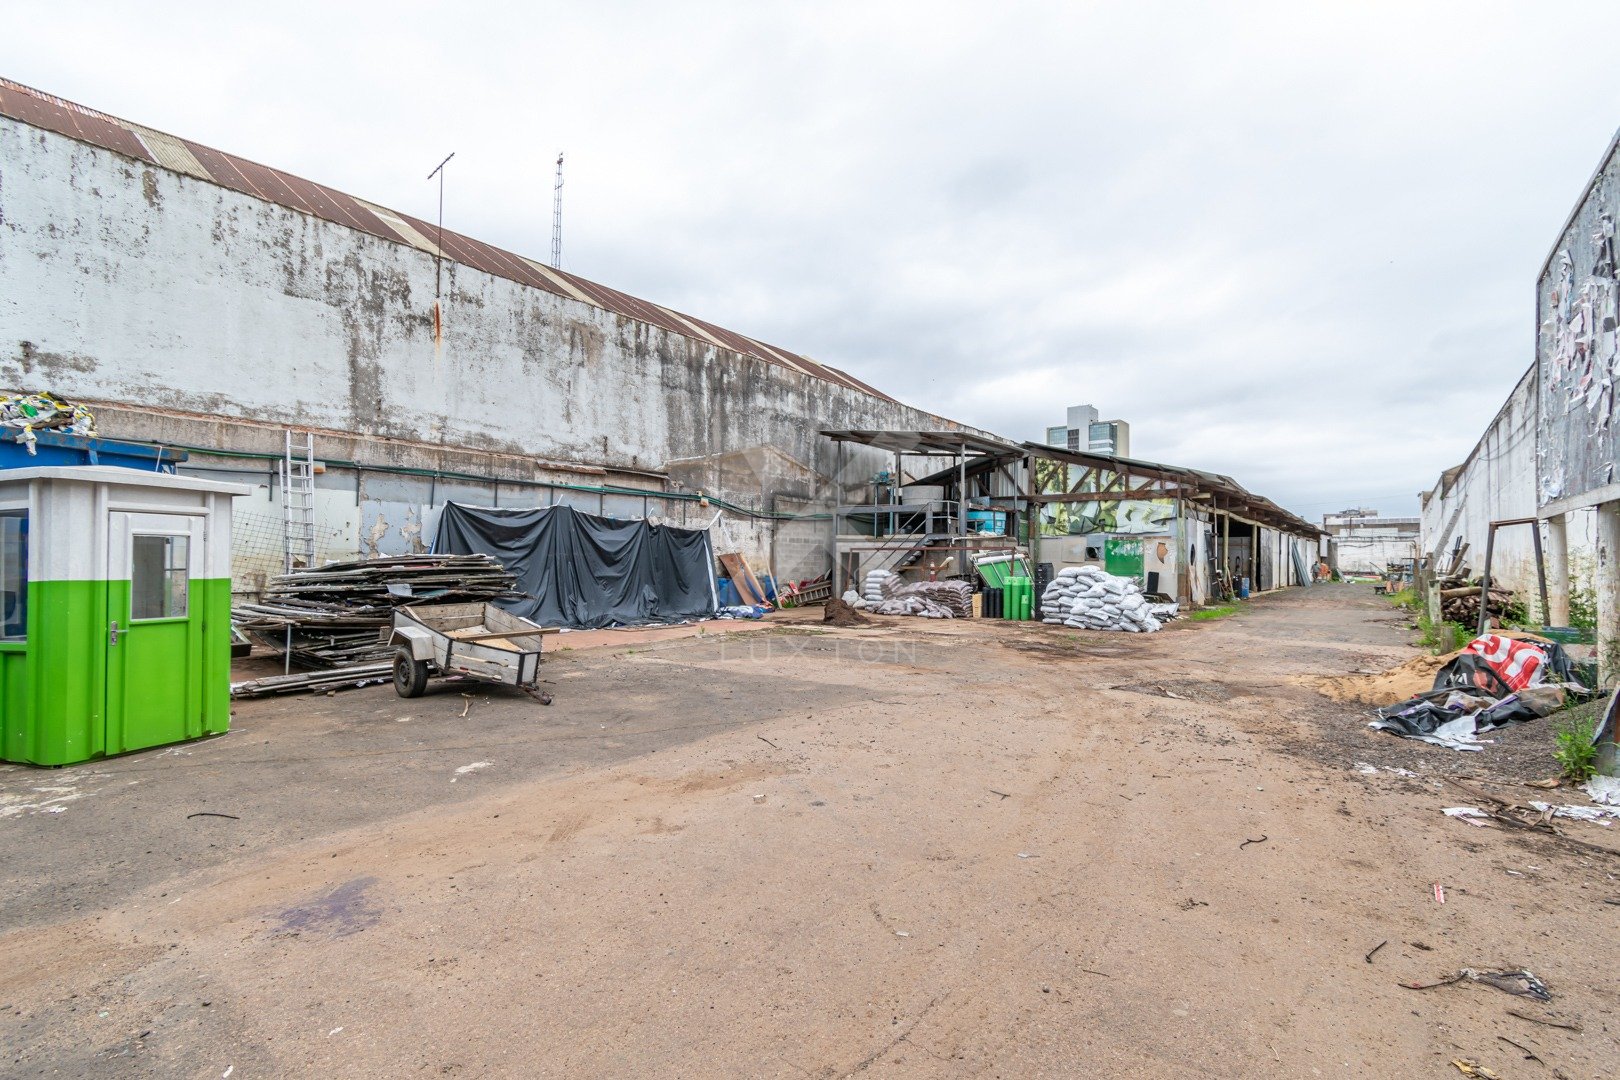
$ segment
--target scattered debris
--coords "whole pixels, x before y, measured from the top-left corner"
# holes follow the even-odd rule
[[[1382,941],[1365,954],[1365,961],[1370,965],[1373,961],[1373,957],[1383,948],[1388,944],[1387,940]]]
[[[1494,972],[1463,968],[1449,977],[1430,983],[1398,983],[1402,987],[1415,990],[1426,990],[1455,984],[1466,980],[1486,985],[1516,996],[1530,997],[1543,1002],[1551,1000],[1550,992],[1542,981],[1527,970],[1521,969]]]
[[[1489,820],[1490,815],[1475,807],[1455,807],[1443,808],[1441,812],[1447,816],[1477,827],[1490,827]]]
[[[1456,750],[1476,751],[1482,748],[1477,735],[1517,722],[1528,722],[1561,709],[1569,693],[1589,691],[1572,681],[1575,669],[1560,645],[1550,641],[1489,633],[1476,638],[1435,673],[1432,687],[1395,704],[1379,708],[1369,727]]]
[[[1189,898],[1180,903],[1179,907],[1183,910],[1190,911],[1199,906],[1210,906],[1207,902],[1202,901],[1191,898]]]
[[[454,770],[455,774],[451,779],[451,783],[455,783],[461,777],[491,767],[493,763],[488,761],[480,761],[458,767]]]
[[[1451,1064],[1466,1076],[1482,1078],[1480,1080],[1504,1080],[1499,1074],[1471,1059],[1452,1059]]]
[[[1542,1025],[1571,1031],[1577,1033],[1582,1033],[1582,1028],[1577,1025],[1547,1018],[1537,1017],[1511,1008],[1506,1010],[1507,1014],[1525,1020]]]
[[[14,442],[25,445],[30,455],[36,455],[37,431],[50,430],[93,437],[97,434],[93,414],[87,408],[56,397],[48,391],[35,394],[0,398],[0,428],[18,433],[11,437]]]
[[[1555,805],[1533,800],[1527,804],[1531,809],[1551,817],[1593,822],[1607,826],[1612,819],[1620,818],[1620,806],[1589,806]]]
[[[1502,1041],[1519,1050],[1524,1054],[1524,1060],[1541,1062],[1541,1058],[1526,1046],[1504,1036],[1498,1035],[1498,1040]]]
[[[392,677],[392,663],[363,664],[327,670],[271,676],[231,684],[231,697],[236,698],[247,698],[302,691],[317,693],[361,687],[390,681]]]
[[[1439,883],[1433,883],[1433,895],[1436,903],[1445,904],[1445,894],[1443,886]]]
[[[1620,776],[1593,776],[1580,789],[1595,802],[1603,805],[1620,807]]]

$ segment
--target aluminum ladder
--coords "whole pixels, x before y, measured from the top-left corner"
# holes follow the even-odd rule
[[[281,476],[284,531],[285,572],[290,573],[297,567],[312,568],[315,563],[315,522],[314,485],[315,463],[312,432],[304,432],[302,444],[294,442],[294,434],[290,429],[285,431],[285,450],[281,468]]]

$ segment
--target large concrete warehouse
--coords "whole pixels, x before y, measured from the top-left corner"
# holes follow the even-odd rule
[[[482,505],[530,506],[566,503],[591,512],[715,526],[717,550],[739,549],[786,577],[822,572],[828,564],[835,453],[819,428],[954,430],[960,425],[906,406],[843,371],[285,173],[0,79],[0,386],[11,391],[50,390],[92,406],[102,435],[184,448],[191,454],[182,471],[257,482],[256,497],[237,500],[236,587],[250,590],[282,564],[283,530],[275,479],[288,428],[316,433],[318,559],[419,551],[434,507],[450,499]],[[886,455],[854,448],[844,465],[862,481],[887,465]],[[436,325],[435,273],[442,270],[442,322]]]

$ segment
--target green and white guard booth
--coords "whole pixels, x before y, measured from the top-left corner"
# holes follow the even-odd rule
[[[250,492],[247,486],[113,466],[48,466],[0,471],[0,759],[45,766],[64,765],[225,732],[229,725],[231,499]]]

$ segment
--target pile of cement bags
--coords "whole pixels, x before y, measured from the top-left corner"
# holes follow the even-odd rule
[[[861,599],[869,604],[878,604],[893,597],[894,592],[902,583],[899,575],[887,570],[878,569],[868,572],[864,581]]]
[[[898,574],[884,570],[873,570],[866,575],[861,593],[857,598],[852,591],[842,598],[853,607],[876,614],[914,616],[939,619],[971,616],[972,585],[965,581],[923,582],[905,584]]]
[[[1151,611],[1138,583],[1131,579],[1111,576],[1095,566],[1062,569],[1042,595],[1041,606],[1042,622],[1086,629],[1137,632],[1153,632],[1159,630],[1161,624]]]

